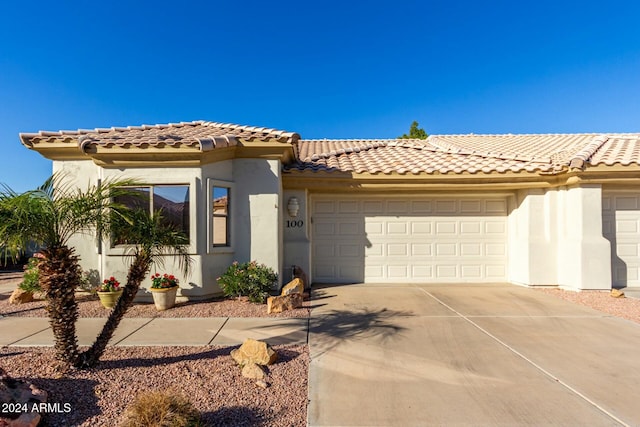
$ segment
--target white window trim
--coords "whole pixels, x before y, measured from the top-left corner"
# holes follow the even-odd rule
[[[229,208],[229,213],[234,214],[233,208],[234,194],[234,184],[233,182],[214,179],[207,179],[207,192],[206,196],[207,200],[207,253],[212,254],[223,254],[234,253],[234,245],[235,233],[233,232],[234,222],[233,216],[228,216],[227,224],[229,236],[229,246],[214,246],[213,241],[213,209],[214,211],[212,192],[214,187],[221,187],[229,189],[229,198],[231,205]]]

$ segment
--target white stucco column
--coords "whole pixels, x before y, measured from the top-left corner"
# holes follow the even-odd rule
[[[234,159],[233,168],[234,194],[232,198],[232,206],[235,210],[234,218],[235,222],[234,232],[235,259],[241,262],[254,260],[270,267],[282,278],[281,264],[282,248],[280,243],[282,238],[281,211],[282,195],[280,175],[280,161],[276,159]]]
[[[527,285],[557,285],[556,266],[556,257],[555,220],[556,216],[555,201],[555,191],[548,191],[541,189],[519,190],[511,200],[512,206],[510,210],[509,221],[509,282]]]
[[[600,184],[584,184],[564,188],[558,194],[558,254],[557,258],[558,268],[558,283],[561,287],[578,290],[583,289],[611,289],[610,243],[602,235],[602,189]]]

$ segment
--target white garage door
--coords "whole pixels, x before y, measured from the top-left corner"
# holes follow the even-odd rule
[[[442,197],[423,198],[413,197],[369,197],[365,198],[347,197],[316,196],[312,202],[312,269],[314,283],[342,283],[473,282],[505,281],[507,272],[507,202],[503,197],[457,199]]]
[[[602,204],[603,210],[603,234],[611,243],[611,261],[613,286],[619,287],[624,286],[636,287],[640,286],[640,204],[640,195],[637,193],[604,191]]]

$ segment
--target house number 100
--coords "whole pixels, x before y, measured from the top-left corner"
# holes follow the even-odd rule
[[[299,228],[303,226],[303,220],[287,220],[286,223],[286,227],[289,228]]]

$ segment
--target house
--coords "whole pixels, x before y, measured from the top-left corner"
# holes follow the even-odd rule
[[[20,134],[22,144],[53,161],[53,169],[75,177],[79,187],[112,177],[135,178],[145,183],[139,190],[149,194],[149,208],[170,210],[172,219],[189,234],[195,265],[192,275],[181,283],[182,295],[198,299],[220,292],[215,279],[234,261],[256,260],[273,268],[283,281],[290,279],[292,265],[301,266],[314,283],[457,283],[508,282],[532,286],[556,286],[577,290],[640,286],[640,134],[431,135],[427,140],[303,140],[298,133],[246,126],[199,121],[176,124]],[[79,237],[73,242],[81,257],[83,268],[124,279],[126,273],[125,246]]]

